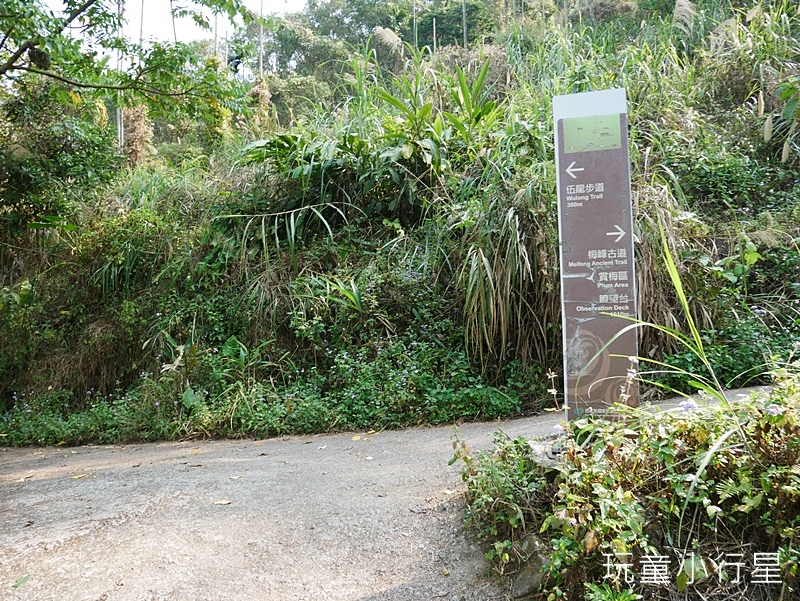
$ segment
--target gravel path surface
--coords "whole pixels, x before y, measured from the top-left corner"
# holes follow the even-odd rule
[[[398,431],[294,437],[256,441],[199,441],[134,445],[0,449],[0,599],[34,601],[250,601],[436,601],[491,601],[508,599],[508,590],[491,579],[480,547],[462,526],[463,490],[458,465],[450,466],[452,426]],[[547,437],[562,415],[553,413],[519,420],[461,425],[461,437],[473,448],[490,448],[493,432],[501,428],[508,436]]]

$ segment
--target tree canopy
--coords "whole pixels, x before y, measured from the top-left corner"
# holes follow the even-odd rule
[[[51,10],[40,0],[4,0],[0,15],[0,81],[17,81],[27,74],[34,74],[56,80],[77,88],[118,91],[127,102],[144,99],[164,110],[188,109],[211,97],[231,97],[228,78],[218,76],[218,65],[196,50],[196,46],[178,43],[142,43],[119,36],[121,18],[114,0],[64,0],[61,10]],[[172,13],[177,17],[189,17],[208,29],[207,11],[247,22],[255,18],[239,0],[191,0],[189,4],[175,9]],[[113,57],[125,57],[118,65]]]

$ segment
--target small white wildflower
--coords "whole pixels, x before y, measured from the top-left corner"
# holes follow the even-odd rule
[[[687,411],[696,410],[699,406],[695,400],[691,399],[686,399],[680,403],[680,407]]]
[[[631,364],[638,365],[640,362],[638,358],[634,356],[629,356],[629,358],[628,358]]]
[[[561,434],[565,432],[565,428],[562,425],[558,424],[554,426],[554,430],[557,434]]]
[[[773,416],[778,416],[785,412],[785,408],[776,404],[771,404],[766,407],[766,412]]]

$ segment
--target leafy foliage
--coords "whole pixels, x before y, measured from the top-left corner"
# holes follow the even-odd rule
[[[683,591],[692,599],[711,594],[743,594],[750,599],[772,598],[770,590],[743,577],[739,583],[720,559],[727,553],[779,553],[780,579],[790,596],[795,586],[796,533],[800,512],[796,466],[798,415],[798,362],[778,369],[775,391],[726,408],[704,408],[690,401],[675,409],[656,413],[629,409],[619,423],[581,420],[570,424],[567,435],[560,440],[562,463],[548,471],[537,463],[537,456],[527,440],[496,439],[494,450],[480,454],[460,453],[467,463],[462,473],[468,487],[468,521],[490,545],[488,555],[501,570],[527,555],[520,545],[526,533],[539,532],[549,543],[550,555],[544,591],[555,598],[580,599],[585,593],[619,595],[631,588],[661,600]],[[671,563],[667,581],[653,588],[614,577],[615,567],[608,571],[609,559],[630,565],[635,582],[644,581],[642,569],[646,556],[664,556]],[[691,558],[699,558],[701,565],[690,582],[683,575]]]
[[[141,45],[119,36],[120,17],[115,4],[106,0],[67,1],[61,11],[54,11],[39,0],[11,0],[5,2],[0,17],[0,78],[14,81],[27,74],[35,74],[76,88],[115,91],[126,95],[129,102],[149,101],[154,109],[174,115],[194,116],[205,111],[209,103],[232,102],[239,96],[236,84],[226,71],[221,71],[191,44],[162,44]],[[249,20],[253,16],[236,0],[197,0],[175,10],[178,16],[191,16],[199,24],[209,27],[201,9],[205,8],[232,18],[240,17]],[[118,70],[110,65],[109,56],[116,51],[130,59]],[[68,28],[78,25],[86,38],[86,45],[80,37],[72,37]]]
[[[25,235],[30,224],[56,225],[67,212],[71,199],[82,192],[109,181],[121,165],[121,158],[116,151],[115,139],[109,129],[106,107],[100,100],[85,98],[63,86],[47,82],[29,81],[17,87],[16,94],[3,104],[0,121],[0,239],[9,242]]]
[[[783,2],[748,11],[715,3],[697,6],[682,30],[673,25],[674,4],[650,6],[659,13],[633,19],[617,6],[573,4],[561,19],[554,4],[491,6],[494,45],[415,49],[408,4],[316,3],[305,14],[247,24],[228,47],[228,67],[211,55],[209,42],[139,46],[115,39],[115,17],[107,3],[94,2],[84,20],[97,45],[140,56],[118,74],[73,46],[49,54],[52,73],[74,82],[73,88],[52,85],[71,124],[66,153],[27,164],[13,146],[4,149],[17,179],[4,182],[3,199],[26,198],[0,214],[7,224],[16,210],[20,215],[13,244],[1,248],[0,331],[6,344],[0,349],[0,403],[14,412],[24,390],[27,400],[56,392],[68,406],[58,420],[102,405],[124,425],[107,436],[149,438],[375,427],[513,414],[546,404],[544,374],[559,370],[561,343],[551,96],[625,85],[628,91],[641,318],[658,326],[642,333],[642,353],[658,370],[666,357],[686,371],[712,367],[723,381],[744,382],[773,354],[788,355],[797,337],[797,164],[780,158],[780,148],[791,125],[778,117],[792,97],[782,98],[795,56],[798,16]],[[117,173],[100,112],[120,91],[123,104],[148,98],[138,114],[154,123],[156,155],[141,168]],[[24,90],[39,90],[28,50],[7,63],[31,35],[7,38],[2,49],[8,82],[2,106],[25,115]],[[62,42],[63,15],[51,15],[39,3],[11,3],[27,31],[35,31],[34,17],[44,16],[34,49]],[[461,3],[429,6],[417,15],[417,29],[435,11],[446,11],[453,19],[437,19],[437,32],[460,33]],[[26,129],[3,122],[2,139],[35,138],[48,120],[30,118]],[[707,362],[680,348],[678,339],[702,344]],[[239,3],[213,1],[192,4],[237,12]],[[690,376],[671,373],[668,386],[691,388]],[[41,187],[25,189],[19,174],[35,174]],[[35,424],[14,441],[37,440]],[[675,273],[685,282],[679,295],[670,283]],[[660,260],[666,248],[675,261],[669,268]],[[468,15],[468,35],[480,31]],[[770,113],[774,135],[764,139]],[[355,20],[336,19],[340,8]]]

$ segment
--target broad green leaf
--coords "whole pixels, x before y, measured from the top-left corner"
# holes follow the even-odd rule
[[[451,123],[461,135],[464,141],[468,142],[470,138],[469,134],[464,124],[461,119],[457,116],[453,114],[445,112],[444,115]]]
[[[800,98],[793,98],[786,103],[782,112],[782,117],[785,121],[789,121],[793,120],[797,111],[800,106]]]

